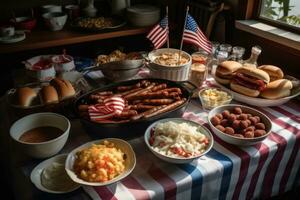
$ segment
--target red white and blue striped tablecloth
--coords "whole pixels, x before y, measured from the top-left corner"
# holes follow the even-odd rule
[[[135,139],[130,141],[136,153],[137,159],[136,167],[130,176],[119,182],[105,187],[84,187],[84,190],[94,199],[178,199],[241,199],[266,198],[283,193],[300,185],[300,153],[299,149],[300,145],[300,107],[299,103],[291,101],[278,107],[256,108],[269,116],[273,123],[272,133],[262,143],[248,147],[239,147],[225,143],[218,137],[214,135],[215,142],[213,148],[208,154],[189,164],[177,165],[167,163],[160,160],[149,151],[144,143],[143,137]],[[183,117],[207,126],[207,113],[201,110],[201,105],[198,99],[194,99],[190,104]]]

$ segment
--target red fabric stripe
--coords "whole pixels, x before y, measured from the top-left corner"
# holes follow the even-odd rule
[[[106,199],[109,200],[117,200],[117,199],[114,195],[107,187],[103,186],[98,186],[100,187],[93,187],[94,189],[97,193],[101,199],[106,200]]]
[[[147,36],[147,38],[151,40],[151,39],[153,36],[153,35],[157,34],[157,30],[161,27],[158,25],[156,25],[149,33]]]
[[[296,136],[296,140],[295,145],[292,152],[288,162],[282,178],[280,182],[279,194],[280,193],[284,193],[285,191],[286,185],[290,176],[290,174],[294,165],[294,162],[295,160],[300,147],[300,135],[298,131],[298,134]]]
[[[139,200],[144,199],[142,200],[150,199],[150,197],[148,193],[142,185],[131,176],[130,176],[123,180],[122,179],[122,184],[125,185],[128,190],[132,193],[135,198],[135,199]]]
[[[284,108],[276,107],[272,107],[272,109],[277,111],[278,112],[279,112],[284,115],[293,120],[299,123],[300,123],[300,115],[296,115],[288,111],[283,109]]]
[[[198,42],[193,39],[190,39],[186,37],[183,39],[184,42],[196,45],[199,47],[203,48],[205,51],[209,53],[210,51],[204,47]]]
[[[280,162],[282,159],[287,144],[286,140],[282,137],[272,132],[269,136],[268,138],[273,141],[277,143],[277,147],[278,147],[277,151],[269,164],[263,182],[262,187],[263,187],[262,192],[262,196],[265,200],[265,198],[269,198],[272,194],[272,190],[275,177],[277,171],[279,167]]]
[[[269,154],[269,150],[268,146],[263,143],[259,143],[261,144],[255,145],[255,149],[256,147],[260,153],[260,157],[259,160],[258,165],[251,179],[251,181],[247,192],[246,199],[248,200],[253,198],[255,187],[256,189],[257,180],[258,182],[259,175],[267,159]]]
[[[158,39],[158,41],[154,43],[155,48],[157,49],[161,47],[167,40],[167,33],[165,33],[160,39],[159,41]]]
[[[185,38],[190,38],[196,41],[200,44],[201,47],[208,49],[210,49],[206,41],[201,40],[198,35],[197,35],[193,33],[185,32],[184,35]]]
[[[157,43],[165,34],[166,36],[166,31],[165,30],[161,30],[159,34],[155,36],[156,37],[152,39],[153,44],[154,43]]]
[[[286,104],[285,105],[299,112],[300,112],[300,107],[299,102],[300,101],[292,100],[290,101]]]
[[[210,43],[206,38],[204,40],[202,36],[201,38],[201,35],[198,34],[198,31],[197,33],[190,31],[186,30],[184,33],[185,36],[189,36],[194,38],[202,44],[207,48],[211,48]]]
[[[148,172],[149,175],[160,184],[163,186],[164,191],[165,195],[165,199],[176,199],[177,187],[175,181],[173,180],[166,174],[161,170],[158,168],[152,165]]]

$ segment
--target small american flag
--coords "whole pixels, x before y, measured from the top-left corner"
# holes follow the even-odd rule
[[[212,52],[212,45],[211,43],[206,37],[200,29],[195,21],[192,16],[188,14],[184,31],[183,36],[183,41],[187,43],[190,43],[202,48],[203,49],[207,52],[210,53]]]
[[[158,24],[148,33],[147,38],[153,43],[154,47],[154,49],[157,49],[164,45],[168,38],[168,20],[167,16],[161,20],[159,24]]]

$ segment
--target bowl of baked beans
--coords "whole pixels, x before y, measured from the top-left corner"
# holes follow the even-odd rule
[[[266,115],[259,111],[253,108],[241,105],[235,104],[230,104],[226,105],[219,106],[211,110],[208,115],[208,122],[210,127],[215,134],[223,140],[228,143],[240,146],[247,146],[256,144],[263,141],[271,133],[272,127],[272,123],[270,119]]]

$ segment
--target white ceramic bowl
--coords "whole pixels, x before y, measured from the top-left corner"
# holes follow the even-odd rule
[[[256,144],[263,141],[271,132],[272,128],[272,121],[264,114],[253,108],[241,105],[235,104],[229,104],[227,105],[223,105],[215,108],[210,111],[208,115],[208,122],[210,127],[215,134],[223,140],[228,143],[240,146],[247,146]],[[248,138],[241,138],[229,135],[222,132],[215,127],[211,122],[211,118],[217,114],[221,113],[225,110],[231,110],[235,107],[241,107],[242,110],[253,115],[260,116],[261,120],[265,125],[266,129],[266,134],[260,137]]]
[[[127,9],[127,18],[130,24],[134,26],[140,27],[151,26],[158,22],[160,18],[160,10],[158,7],[154,7],[154,6],[139,4],[141,5],[135,5],[128,8]]]
[[[37,158],[46,158],[54,155],[58,153],[63,147],[68,139],[70,127],[71,126],[69,120],[65,117],[61,115],[54,113],[47,112],[45,113],[39,113],[28,115],[18,120],[11,126],[10,131],[10,135],[20,148],[27,154],[32,157]],[[20,136],[27,131],[39,127],[43,126],[48,126],[55,127],[60,129],[65,132],[58,137],[54,139],[45,142],[37,143],[32,143],[24,142],[19,140]]]
[[[81,186],[78,184],[74,184],[74,187],[71,188],[67,190],[52,190],[47,188],[42,184],[42,180],[41,180],[43,172],[44,169],[48,167],[53,163],[56,162],[56,163],[65,164],[65,161],[67,157],[67,154],[60,154],[46,160],[45,160],[37,165],[32,171],[30,177],[31,181],[36,187],[42,191],[50,193],[59,194],[68,193],[73,191],[79,188]]]
[[[55,78],[56,74],[56,72],[54,67],[50,62],[49,67],[42,69],[37,69],[39,70],[34,69],[34,65],[43,59],[48,59],[49,61],[49,63],[52,56],[53,55],[43,55],[39,56],[36,56],[29,59],[23,62],[25,64],[25,68],[28,70],[26,71],[28,75],[41,81],[46,81]]]
[[[201,125],[195,122],[181,118],[168,118],[160,120],[159,120],[150,125],[145,132],[144,139],[146,144],[152,153],[159,158],[167,162],[178,164],[188,163],[193,161],[194,160],[199,158],[208,152],[209,152],[212,147],[214,142],[213,137],[211,133],[208,129]],[[187,123],[193,126],[196,126],[200,132],[206,136],[209,139],[209,143],[208,147],[205,152],[204,151],[201,155],[193,156],[195,157],[183,158],[177,158],[169,156],[164,155],[154,150],[150,144],[149,143],[149,142],[151,131],[158,123],[162,123],[167,122],[169,121],[172,121],[180,123]]]
[[[74,70],[75,68],[74,60],[72,56],[66,55],[56,55],[51,58],[51,59],[54,65],[56,71],[61,72],[68,72]]]
[[[112,184],[121,180],[128,176],[133,170],[135,167],[136,163],[136,159],[135,154],[130,144],[127,142],[123,140],[115,138],[107,138],[105,139],[97,140],[89,142],[78,147],[70,152],[66,160],[65,167],[66,170],[71,179],[75,182],[83,185],[96,186],[103,186]],[[103,182],[88,182],[81,179],[76,175],[73,169],[73,166],[76,159],[76,152],[89,147],[93,144],[98,144],[103,142],[105,140],[115,144],[116,148],[119,148],[126,155],[125,164],[125,169],[123,173],[109,181]]]
[[[181,55],[188,58],[188,62],[182,65],[174,66],[167,66],[158,64],[153,61],[157,58],[157,57],[163,53],[179,53],[179,49],[165,48],[161,48],[163,49],[159,49],[151,51],[148,55],[149,62],[148,67],[150,70],[150,76],[154,78],[158,78],[170,80],[175,81],[184,81],[188,80],[192,60],[190,55],[187,53],[183,51],[181,51]]]
[[[45,21],[46,25],[49,29],[53,31],[57,31],[62,30],[67,20],[67,14],[62,12],[49,12],[42,15]]]

